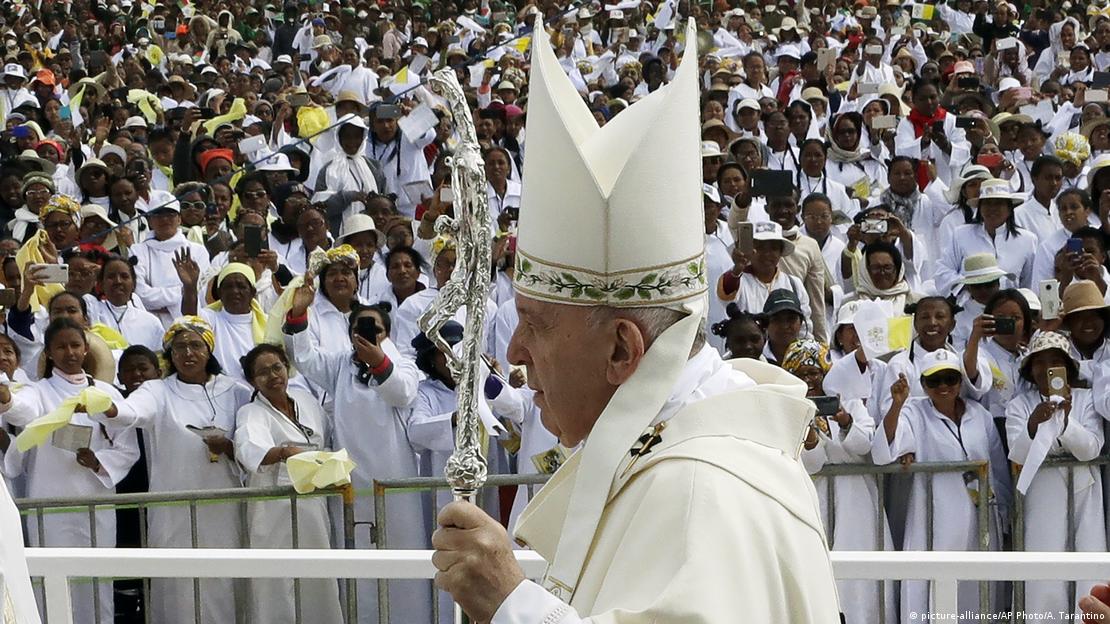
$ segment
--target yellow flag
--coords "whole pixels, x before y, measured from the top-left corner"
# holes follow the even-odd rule
[[[317,489],[337,485],[345,485],[350,483],[350,475],[356,465],[349,457],[345,448],[335,452],[319,451],[306,451],[290,457],[286,461],[286,467],[291,480],[296,491],[301,494],[309,493]]]
[[[530,46],[531,40],[531,36],[524,36],[517,39],[512,43],[512,47],[522,54],[525,54]]]
[[[891,351],[896,351],[909,349],[911,344],[912,324],[912,317],[908,316],[900,316],[888,320],[888,344]]]
[[[77,395],[65,399],[59,406],[49,413],[31,422],[16,438],[17,447],[21,452],[25,452],[44,443],[54,432],[69,424],[77,405],[84,405],[88,413],[101,413],[107,410],[112,404],[112,399],[107,393],[95,387],[88,387]]]

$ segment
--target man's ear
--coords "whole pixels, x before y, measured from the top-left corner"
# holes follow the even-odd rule
[[[628,319],[618,318],[613,320],[614,341],[606,372],[608,382],[615,386],[619,386],[629,379],[636,370],[646,350],[646,345],[642,331],[634,322]]]

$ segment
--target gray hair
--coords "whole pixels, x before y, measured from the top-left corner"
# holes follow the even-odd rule
[[[645,348],[649,348],[664,331],[687,316],[687,313],[661,306],[637,308],[617,308],[609,306],[598,306],[591,308],[587,321],[591,326],[595,327],[606,321],[620,318],[632,321],[643,333],[645,341]],[[702,349],[706,342],[704,327],[700,325],[688,356],[692,357]]]

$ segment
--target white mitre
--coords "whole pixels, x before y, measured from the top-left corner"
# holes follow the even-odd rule
[[[552,478],[573,482],[556,547],[541,585],[567,603],[572,601],[619,469],[637,440],[651,428],[686,364],[707,304],[696,46],[688,46],[673,82],[644,97],[600,129],[557,61],[541,22],[537,22],[533,44],[523,192],[518,232],[514,289],[524,297],[560,304],[622,307],[664,306],[687,313],[655,339],[631,377],[616,390],[578,452]],[[524,519],[543,496],[542,492],[523,513],[517,531],[526,532]],[[692,42],[697,32],[691,19],[686,39]]]
[[[682,309],[682,304],[706,298],[707,282],[704,254],[704,225],[696,53],[686,54],[672,82],[641,99],[600,128],[555,56],[545,30],[539,25],[534,34],[521,202],[514,280],[515,291],[533,299],[576,305],[605,305],[617,307],[664,306]]]

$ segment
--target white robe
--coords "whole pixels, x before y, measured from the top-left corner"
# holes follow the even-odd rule
[[[403,424],[396,416],[394,408],[406,408],[415,400],[419,374],[412,361],[402,356],[391,341],[385,340],[381,346],[393,364],[392,372],[384,381],[365,384],[357,380],[358,369],[352,360],[350,349],[329,353],[318,348],[307,330],[285,336],[285,348],[298,371],[314,384],[335,389],[333,444],[337,448],[346,448],[356,465],[351,481],[356,489],[372,488],[374,479],[418,477],[416,456],[409,442]],[[419,494],[390,494],[388,498],[386,547],[397,549],[427,549],[430,536],[424,530],[425,511]],[[406,614],[406,621],[430,621],[431,590],[427,581],[389,581],[391,614]],[[377,623],[377,587],[374,581],[359,581],[358,586],[359,624]],[[358,523],[374,523],[373,498],[363,496],[356,498],[355,518]],[[370,532],[364,529],[356,532],[356,547],[371,548]],[[333,526],[340,526],[333,517]]]
[[[173,265],[174,254],[179,250],[187,247],[190,251],[191,257],[197,264],[202,275],[209,265],[209,257],[207,250],[203,245],[189,241],[180,232],[164,242],[152,238],[131,247],[131,255],[137,258],[135,291],[145,308],[157,316],[166,330],[181,314],[182,284]]]
[[[100,300],[88,306],[90,324],[100,323],[120,333],[131,346],[138,345],[144,346],[157,353],[162,350],[162,339],[165,331],[161,322],[156,316],[132,303],[122,307],[115,306],[106,300]]]
[[[965,400],[966,409],[958,426],[936,410],[927,396],[911,397],[902,408],[894,438],[889,444],[880,423],[874,437],[872,456],[876,464],[889,464],[908,453],[915,453],[915,462],[964,461],[988,460],[991,464],[990,489],[997,493],[1010,488],[1009,479],[999,479],[999,474],[1008,477],[1008,467],[999,436],[988,411],[975,401]],[[948,472],[929,475],[914,475],[905,527],[903,550],[968,551],[978,550],[978,510],[969,493],[971,487],[978,488],[977,481],[972,481],[973,487],[965,484],[965,474]],[[930,590],[926,581],[903,581],[902,586],[901,610],[903,622],[919,620],[928,612]],[[965,614],[979,611],[979,587],[976,581],[959,582],[958,593],[958,611]],[[927,522],[926,478],[932,481],[933,507],[931,548],[926,533]],[[997,549],[999,519],[993,508],[989,530],[992,549]]]
[[[1073,527],[1067,527],[1067,468],[1041,466],[1034,476],[1024,499],[1024,551],[1083,551],[1106,552],[1105,519],[1101,473],[1097,467],[1085,466],[1072,469],[1074,480],[1072,484],[1074,510]],[[1096,458],[1104,442],[1103,421],[1095,412],[1090,389],[1072,389],[1072,402],[1067,425],[1056,439],[1051,441],[1047,457],[1070,458],[1086,461]],[[1028,420],[1039,403],[1044,400],[1035,388],[1023,382],[1022,391],[1011,400],[1005,410],[1007,435],[1010,445],[1009,459],[1018,464],[1025,464],[1033,441],[1028,434]],[[1076,602],[1069,602],[1067,581],[1033,581],[1025,583],[1025,608],[1028,613],[1057,612],[1078,613],[1077,602],[1092,585],[1103,581],[1070,579],[1076,581]],[[1074,548],[1069,549],[1069,536],[1074,538]],[[1053,418],[1061,418],[1059,411]],[[1045,428],[1051,420],[1040,426]]]
[[[970,255],[981,253],[989,253],[995,256],[1001,269],[1014,275],[1014,279],[1002,278],[1002,288],[1037,288],[1032,280],[1034,259],[1038,243],[1037,235],[1018,227],[1016,236],[1010,236],[1003,225],[991,238],[983,225],[978,223],[959,226],[954,230],[951,244],[942,249],[935,263],[935,280],[937,291],[945,296],[958,290],[963,260]]]
[[[145,430],[150,492],[233,488],[242,486],[240,468],[223,454],[213,463],[201,437],[185,427],[217,426],[227,432],[226,437],[233,438],[236,427],[236,414],[240,406],[249,401],[250,388],[225,375],[213,376],[205,385],[184,383],[173,375],[165,379],[145,382],[125,400],[116,403],[118,415],[115,419],[101,419]],[[237,502],[224,505],[202,505],[197,508],[197,548],[238,548],[242,546],[242,513]],[[193,583],[191,579],[152,579],[151,601],[147,608],[153,609],[154,621],[169,624],[192,624],[194,620]],[[148,512],[148,546],[156,548],[194,548],[191,535],[189,513],[178,507],[153,507]],[[201,621],[205,624],[222,624],[235,622],[237,592],[232,579],[206,579],[201,581]]]
[[[821,516],[832,550],[864,551],[894,549],[884,513],[876,515],[883,503],[879,501],[876,477],[872,475],[846,475],[834,477],[813,477],[821,508]],[[868,464],[876,424],[860,400],[846,400],[841,405],[853,418],[851,425],[846,431],[832,418],[828,419],[829,437],[820,436],[816,448],[801,451],[801,459],[808,472],[813,475],[829,464]],[[894,622],[894,583],[863,580],[837,581],[838,595],[848,624],[862,624],[876,621],[879,610],[886,611],[885,621]],[[833,503],[830,507],[830,493]]]
[[[490,623],[544,622],[579,624],[586,615],[592,624],[642,624],[665,622],[791,622],[826,624],[839,622],[836,593],[813,486],[797,458],[803,433],[812,413],[801,382],[778,369],[746,359],[725,363],[708,347],[686,363],[672,392],[655,419],[666,424],[660,443],[633,465],[628,450],[611,449],[623,455],[573,594],[554,578],[544,582],[550,591],[531,581],[522,582],[504,601]],[[581,528],[579,518],[567,516],[573,489],[590,479],[579,473],[581,458],[591,451],[589,438],[585,447],[569,459],[524,511],[514,534],[554,564],[564,536]],[[767,427],[766,413],[780,414],[779,426]]]
[[[248,487],[292,486],[284,461],[264,466],[260,464],[270,449],[288,444],[312,450],[323,450],[329,427],[324,411],[309,393],[291,388],[287,393],[295,405],[298,423],[293,423],[260,394],[238,411],[235,439],[237,459],[248,473]],[[291,504],[287,499],[248,503],[248,522],[251,548],[293,548]],[[295,611],[294,582],[290,579],[250,579],[250,613],[254,623],[293,624]],[[301,579],[300,584],[301,613],[322,624],[338,624],[342,622],[337,581],[332,579]],[[297,500],[298,548],[325,549],[330,548],[329,523],[326,498],[310,497]]]
[[[6,487],[0,487],[0,534],[7,536],[4,540],[0,540],[0,611],[10,608],[14,617],[13,624],[40,624],[40,619],[26,564],[22,534],[22,519]]]
[[[86,414],[76,413],[71,420],[72,425],[92,427],[90,447],[101,464],[101,470],[95,473],[77,463],[75,453],[54,447],[48,442],[22,454],[23,469],[27,476],[27,495],[31,498],[101,496],[115,494],[115,485],[127,474],[140,455],[134,430],[114,423],[102,427]],[[91,525],[86,512],[43,515],[41,536],[38,517],[28,517],[28,544],[33,547],[91,547],[111,548],[116,544],[115,511],[105,509],[95,512],[95,525]],[[22,427],[57,408],[65,399],[78,394],[89,386],[90,382],[74,384],[55,374],[15,392],[10,407],[3,415],[4,423]],[[97,620],[97,610],[101,622],[112,622],[114,608],[112,582],[105,580],[95,584],[78,581],[70,583],[74,624],[91,624]],[[114,387],[101,381],[91,381],[93,385],[118,401],[122,397]],[[6,463],[19,454],[12,445],[5,457]]]
[[[197,314],[211,325],[216,337],[214,354],[225,374],[239,381],[246,382],[239,359],[256,346],[254,334],[253,316],[251,312],[244,314],[232,314],[225,309],[217,310],[207,307],[199,309]]]

